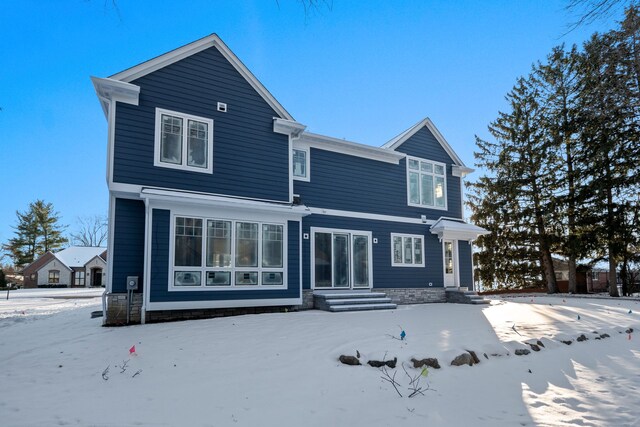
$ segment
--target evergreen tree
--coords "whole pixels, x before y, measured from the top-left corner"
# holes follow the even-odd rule
[[[11,238],[3,247],[9,254],[16,266],[22,267],[32,262],[39,256],[49,251],[55,250],[63,246],[68,240],[61,235],[65,227],[59,224],[59,215],[54,209],[52,203],[46,203],[41,200],[37,200],[29,204],[29,208],[24,212],[16,211],[18,224],[14,227],[15,231],[15,237]]]
[[[472,220],[481,226],[493,228],[492,233],[478,240],[480,245],[486,245],[490,242],[504,239],[502,250],[509,250],[513,253],[505,260],[509,267],[520,266],[530,266],[535,259],[539,262],[547,288],[550,293],[558,292],[551,253],[554,243],[553,233],[549,230],[552,222],[549,207],[557,183],[554,174],[548,174],[549,164],[557,161],[543,132],[544,111],[539,102],[539,93],[533,77],[520,78],[507,97],[511,111],[499,114],[499,118],[490,124],[489,131],[497,143],[478,140],[479,151],[475,153],[477,165],[491,172],[491,178],[481,178],[473,187],[476,193],[470,204],[473,212]],[[495,257],[488,251],[496,251],[495,247],[483,246],[478,254],[478,261],[482,264],[483,258]],[[522,282],[527,272],[520,270]],[[486,203],[478,203],[482,199]]]

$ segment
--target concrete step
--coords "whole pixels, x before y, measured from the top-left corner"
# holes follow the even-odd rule
[[[382,292],[356,292],[346,291],[344,292],[320,293],[314,292],[314,298],[325,299],[325,300],[330,299],[334,300],[337,299],[363,298],[375,298],[386,297],[386,294]]]
[[[344,305],[367,304],[373,304],[388,303],[392,303],[389,297],[385,297],[383,298],[360,298],[328,299],[324,301],[328,304],[332,306],[339,305]]]
[[[375,310],[396,309],[396,304],[390,303],[384,303],[382,304],[364,304],[348,305],[330,306],[328,311],[335,312],[356,311]]]

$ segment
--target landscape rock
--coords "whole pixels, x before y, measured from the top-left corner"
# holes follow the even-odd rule
[[[541,340],[537,340],[536,344],[540,347],[544,348],[545,347],[542,341]]]
[[[588,340],[588,338],[583,334],[581,334],[577,339],[578,342],[582,342]]]
[[[420,368],[424,366],[427,366],[436,369],[440,369],[439,361],[435,358],[427,358],[419,360],[412,358],[411,360],[413,364],[414,368]]]
[[[540,347],[537,344],[529,343],[529,345],[531,349],[532,350],[536,352],[539,352],[540,351]]]
[[[610,336],[609,334],[605,333],[604,333],[600,335],[600,338],[604,339],[605,338],[609,338]]]
[[[370,360],[367,362],[370,366],[378,368],[384,366],[386,366],[390,368],[395,368],[397,363],[397,357],[392,360],[382,361],[374,360]]]
[[[342,355],[339,357],[339,361],[344,364],[349,365],[355,366],[356,365],[361,365],[361,364],[357,357],[353,356]]]
[[[572,341],[570,340],[562,340],[559,342],[561,342],[567,345],[571,345],[572,343]]]
[[[625,330],[625,333],[630,334],[628,333],[633,333],[634,329],[633,331],[633,328],[627,328],[629,329]]]
[[[467,352],[465,352],[456,357],[451,363],[452,366],[460,366],[465,365],[472,366],[474,362],[472,356]]]
[[[514,353],[519,356],[523,355],[527,355],[530,354],[530,350],[526,349],[516,349]]]
[[[473,363],[476,364],[480,363],[480,360],[474,351],[468,350],[467,351],[471,356],[473,360]]]

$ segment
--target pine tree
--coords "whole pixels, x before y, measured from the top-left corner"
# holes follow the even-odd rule
[[[11,238],[3,247],[9,254],[16,266],[22,267],[31,263],[39,256],[49,251],[55,250],[63,246],[68,240],[61,235],[65,228],[59,222],[60,218],[58,213],[54,210],[53,205],[37,199],[36,201],[29,204],[29,208],[24,212],[16,211],[17,223],[15,227],[15,237]]]

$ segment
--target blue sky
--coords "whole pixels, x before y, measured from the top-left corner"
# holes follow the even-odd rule
[[[38,198],[52,202],[71,231],[78,216],[107,214],[108,194],[105,181],[106,123],[89,77],[105,77],[214,32],[218,34],[299,123],[312,132],[378,146],[425,117],[429,116],[467,165],[473,167],[474,134],[487,138],[487,125],[505,105],[504,97],[519,75],[526,74],[534,61],[544,58],[554,45],[581,43],[592,33],[613,28],[614,18],[563,35],[574,18],[563,9],[567,1],[362,1],[332,0],[332,6],[307,16],[297,0],[209,0],[185,2],[117,0],[117,11],[109,0],[6,1],[0,15],[0,146],[3,155],[0,170],[0,184],[3,194],[0,206],[0,243],[12,237],[16,210],[25,210],[30,202]]]

